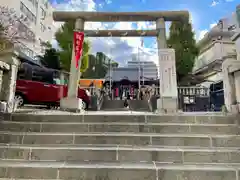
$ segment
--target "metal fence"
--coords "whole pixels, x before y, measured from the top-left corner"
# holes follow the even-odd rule
[[[210,86],[210,97],[211,109],[214,111],[222,111],[222,107],[223,107],[225,103],[224,100],[224,94],[223,81],[219,81],[214,83]]]
[[[178,108],[183,111],[185,112],[202,111],[211,111],[210,100],[210,89],[205,87],[178,87]]]
[[[205,87],[200,87],[192,86],[190,87],[178,87],[178,109],[183,111],[185,112],[204,111],[211,111],[210,98],[210,89]],[[154,87],[155,89],[154,88],[155,93],[152,94],[158,98],[162,97],[161,96],[159,89],[159,87]]]

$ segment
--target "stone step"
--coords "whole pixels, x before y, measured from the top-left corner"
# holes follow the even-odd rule
[[[26,179],[82,179],[95,180],[97,179],[108,180],[112,179],[125,180],[177,180],[181,179],[188,180],[192,180],[196,179],[201,180],[239,180],[239,174],[240,164],[191,164],[187,163],[183,164],[179,163],[159,163],[155,162],[147,163],[109,162],[80,162],[76,161],[71,162],[37,161],[28,161],[6,160],[0,160],[0,178],[9,179],[19,179],[17,178]]]
[[[32,179],[26,178],[22,179],[24,178],[17,178],[17,180],[44,180],[42,179],[36,179],[34,178],[35,179],[30,178]],[[14,180],[16,179],[8,178],[0,178],[0,180]],[[56,179],[46,179],[49,180],[56,180]],[[62,179],[58,179],[57,180],[61,180]]]
[[[210,124],[234,124],[238,123],[239,119],[239,117],[233,116],[225,116],[220,114],[216,114],[196,115],[197,116],[191,115],[173,115],[175,114],[169,115],[158,115],[154,114],[150,115],[123,114],[121,115],[113,114],[109,115],[99,114],[95,114],[89,115],[91,114],[83,115],[68,115],[60,114],[56,115],[44,114],[46,115],[40,114],[16,114],[5,116],[2,118],[6,120],[18,121],[51,122],[107,122],[134,122],[157,123],[186,123],[205,124],[203,123]]]
[[[124,100],[106,100],[106,98],[103,102],[101,109],[102,110],[114,110],[124,108]]]
[[[141,162],[150,162],[154,161],[161,162],[184,163],[240,163],[240,148],[210,148],[188,147],[169,147],[147,146],[136,146],[132,147],[128,146],[110,145],[109,146],[87,145],[83,146],[79,145],[72,146],[64,145],[48,145],[44,146],[36,145],[0,145],[0,158],[3,159],[35,160],[45,160],[66,161],[73,160],[82,161],[86,160],[93,161],[108,161]]]
[[[183,146],[189,146],[212,147],[235,147],[239,146],[240,142],[240,135],[234,135],[212,134],[182,134],[178,133],[172,134],[143,133],[80,133],[58,133],[36,132],[9,132],[0,131],[0,143],[13,144],[110,144],[133,145],[150,145]]]
[[[192,134],[197,133],[217,134],[215,133],[222,134],[238,134],[240,131],[239,125],[231,124],[198,124],[176,123],[137,123],[115,122],[72,122],[34,122],[4,121],[0,121],[0,130],[4,131],[23,132],[77,132],[75,133],[84,132],[133,132],[140,133],[138,132],[147,133],[187,133]]]
[[[150,111],[150,108],[147,100],[129,100],[129,106],[131,110],[136,111],[141,111],[146,112]]]

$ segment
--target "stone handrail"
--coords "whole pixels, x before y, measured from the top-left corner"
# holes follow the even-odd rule
[[[103,103],[104,97],[104,93],[100,93],[97,100],[97,110],[101,110],[102,105]]]

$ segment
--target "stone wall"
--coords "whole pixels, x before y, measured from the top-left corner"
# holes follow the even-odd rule
[[[240,34],[238,38],[237,38],[235,42],[236,46],[237,58],[240,62]],[[240,30],[239,29],[239,31],[240,31]]]
[[[235,72],[234,73],[234,79],[235,83],[234,81],[235,86],[236,100],[238,106],[238,110],[240,110],[240,70]]]
[[[239,70],[240,72],[240,61],[236,60],[236,57],[228,57],[222,64],[223,79],[224,87],[224,93],[225,105],[228,112],[235,113],[239,113],[240,111],[239,107],[238,102],[240,102],[239,95],[240,75]]]

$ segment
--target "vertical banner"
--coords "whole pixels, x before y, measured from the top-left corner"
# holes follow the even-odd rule
[[[78,32],[74,31],[74,40],[73,38],[75,57],[75,64],[76,70],[79,66],[79,61],[82,55],[83,51],[84,35],[84,33],[82,32]]]

